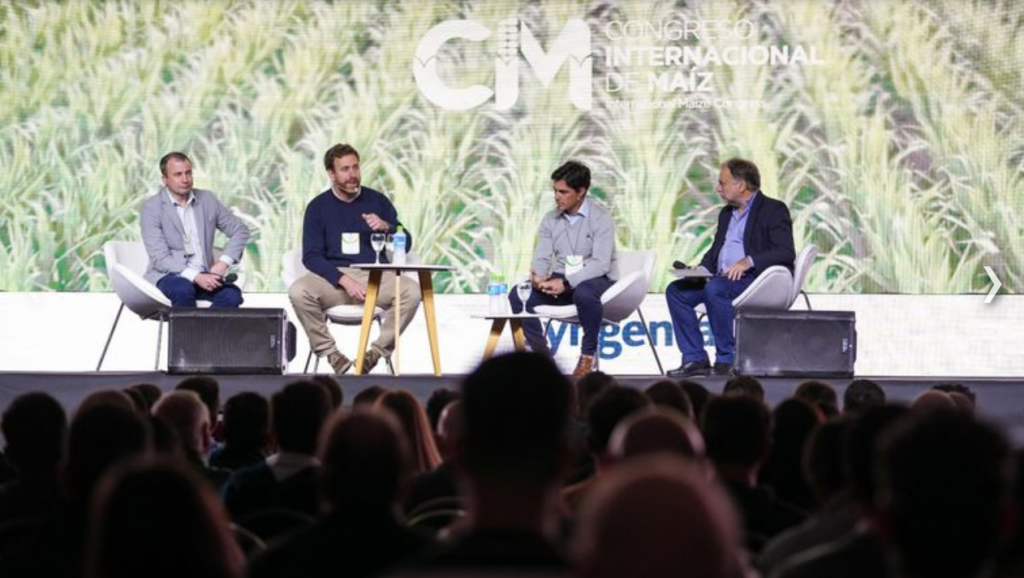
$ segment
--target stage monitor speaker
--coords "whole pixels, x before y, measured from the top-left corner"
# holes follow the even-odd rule
[[[295,355],[296,327],[288,321],[286,312],[282,309],[258,308],[217,309],[173,308],[169,316],[168,367],[170,373],[237,374],[285,374],[288,363]]]
[[[788,311],[784,312],[741,312],[736,317],[736,373],[741,375],[762,376],[797,377],[847,378],[853,377],[856,352],[855,314],[851,312],[833,311]]]

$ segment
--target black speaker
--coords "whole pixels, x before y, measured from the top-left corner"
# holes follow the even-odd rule
[[[168,368],[170,373],[239,374],[282,374],[286,371],[288,363],[295,355],[296,327],[288,321],[286,312],[282,309],[256,308],[218,309],[173,308],[169,317]]]
[[[735,369],[737,374],[759,376],[844,378],[853,377],[856,352],[855,314],[851,312],[833,311],[788,311],[784,312],[742,312],[737,314],[735,327],[736,345],[736,360]]]

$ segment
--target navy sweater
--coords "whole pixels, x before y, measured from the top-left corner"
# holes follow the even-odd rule
[[[375,257],[370,241],[371,230],[362,215],[375,214],[391,225],[388,233],[394,233],[400,225],[395,207],[381,192],[363,186],[360,195],[351,203],[340,200],[330,188],[315,197],[306,208],[303,227],[303,263],[308,270],[319,275],[336,286],[343,274],[337,269],[360,263],[374,263]],[[359,254],[342,254],[342,233],[357,233],[359,237]],[[406,231],[408,237],[407,251],[412,249],[412,236]],[[381,252],[381,263],[388,263],[386,252]]]

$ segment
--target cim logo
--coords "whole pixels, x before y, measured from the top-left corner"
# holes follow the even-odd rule
[[[519,94],[519,56],[520,52],[544,87],[549,87],[564,62],[568,62],[569,74],[569,99],[580,110],[589,111],[592,106],[592,63],[590,29],[583,20],[570,19],[548,50],[544,51],[525,22],[513,18],[500,21],[498,27],[495,85],[493,89],[480,85],[459,88],[447,86],[438,75],[439,50],[450,40],[459,39],[481,42],[489,38],[493,32],[480,22],[472,20],[449,20],[436,25],[422,37],[417,47],[413,67],[415,79],[421,93],[433,104],[449,110],[466,110],[480,106],[494,97],[497,110],[509,110],[516,104]]]

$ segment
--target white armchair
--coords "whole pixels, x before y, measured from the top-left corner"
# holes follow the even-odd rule
[[[331,307],[324,312],[326,320],[330,323],[345,326],[352,326],[359,327],[362,323],[364,307],[361,303]],[[297,248],[286,251],[282,259],[282,278],[286,286],[290,287],[296,280],[309,272],[302,262],[302,250]],[[382,322],[383,308],[375,306],[374,315],[374,320],[379,326]],[[310,349],[304,368],[304,373],[308,373],[310,361],[314,358],[314,352]],[[385,358],[389,372],[394,375],[394,370],[390,358]],[[416,256],[410,253],[407,257],[408,262],[417,263]],[[319,356],[315,360],[313,372],[317,372],[319,364]]]
[[[619,251],[616,256],[616,262],[608,276],[616,282],[600,297],[604,308],[604,318],[601,324],[618,324],[636,312],[639,317],[660,374],[664,372],[645,318],[642,312],[641,305],[648,293],[657,255],[654,251]],[[575,305],[554,306],[542,305],[535,308],[535,313],[549,318],[544,330],[546,336],[552,319],[565,323],[579,324],[578,312]]]
[[[804,296],[807,308],[811,309],[809,299],[802,289],[810,267],[818,252],[817,246],[809,244],[796,256],[793,273],[783,266],[777,265],[769,267],[758,276],[745,291],[735,298],[732,303],[736,311],[785,311],[790,309],[800,295]],[[702,303],[694,309],[701,318],[706,314],[706,308]]]

